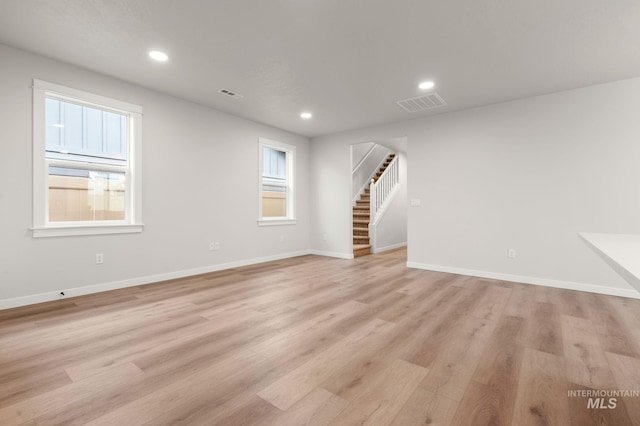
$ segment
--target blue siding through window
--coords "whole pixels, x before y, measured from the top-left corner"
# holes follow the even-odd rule
[[[116,164],[126,163],[127,157],[127,144],[128,116],[51,98],[47,98],[45,106],[46,116],[46,143],[47,157],[52,158],[87,161],[92,162],[91,158],[112,161],[95,161]]]
[[[286,153],[269,147],[263,147],[263,178],[286,179]]]
[[[269,191],[283,192],[287,190],[284,187],[287,178],[286,173],[286,152],[268,147],[263,147],[262,157],[263,165],[262,175],[263,189]]]

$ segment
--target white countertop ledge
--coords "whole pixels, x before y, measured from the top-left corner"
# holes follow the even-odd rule
[[[610,234],[588,233],[579,233],[578,235],[584,240],[587,245],[595,251],[598,255],[633,287],[640,292],[640,235],[634,234]]]

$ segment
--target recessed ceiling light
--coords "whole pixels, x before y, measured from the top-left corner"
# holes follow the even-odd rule
[[[300,114],[300,117],[303,119],[308,119],[312,118],[312,114],[309,112],[304,112]]]
[[[426,81],[419,84],[419,88],[424,90],[433,88],[435,84],[431,81]]]
[[[160,51],[154,50],[153,51],[149,51],[149,57],[155,60],[160,62],[164,62],[168,60],[168,55],[165,53]]]

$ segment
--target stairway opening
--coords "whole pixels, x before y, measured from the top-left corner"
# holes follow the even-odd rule
[[[352,223],[351,232],[353,256],[358,257],[407,246],[407,137],[396,138],[351,144],[351,193]]]
[[[371,215],[371,185],[377,183],[380,178],[391,164],[396,156],[395,152],[387,155],[385,160],[376,172],[374,176],[369,182],[363,193],[359,197],[353,209],[352,219],[353,223],[353,251],[354,257],[360,257],[371,253],[371,248],[369,230]]]

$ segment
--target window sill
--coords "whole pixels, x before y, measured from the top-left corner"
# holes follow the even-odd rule
[[[294,225],[298,222],[297,221],[296,219],[260,219],[262,220],[258,220],[258,226],[271,226],[290,225]]]
[[[144,225],[140,224],[126,225],[109,225],[65,226],[54,226],[43,228],[31,228],[33,238],[63,237],[68,236],[104,235],[111,234],[142,233]]]

